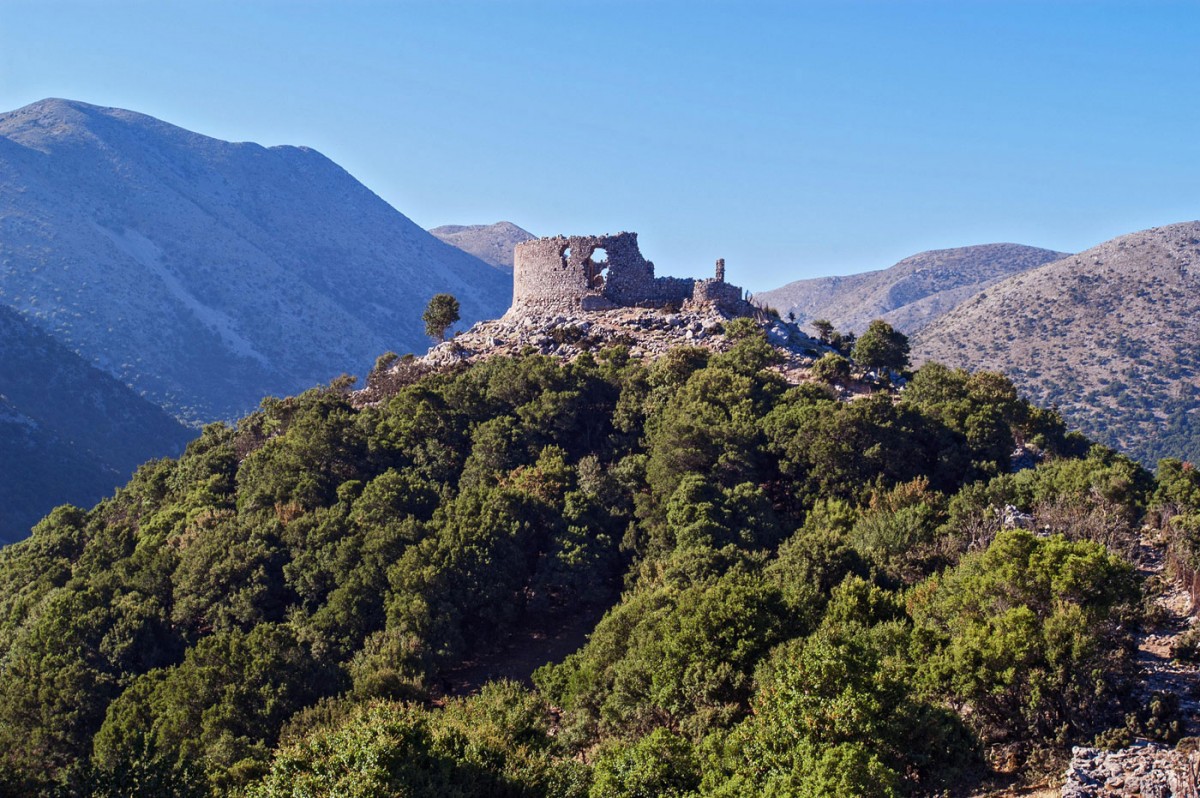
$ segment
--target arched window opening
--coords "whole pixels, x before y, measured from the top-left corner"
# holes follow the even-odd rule
[[[590,283],[592,287],[598,290],[603,289],[609,279],[610,273],[608,254],[604,248],[596,247],[589,256],[589,267]]]

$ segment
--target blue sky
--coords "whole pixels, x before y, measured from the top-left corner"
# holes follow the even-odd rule
[[[801,277],[879,269],[920,250],[1003,240],[1074,251],[1126,232],[1200,216],[1200,2],[791,2],[520,2],[208,1],[0,0],[0,109],[10,110],[50,95],[128,108],[219,138],[316,147],[422,226],[508,219],[540,235],[637,230],[645,253],[664,274],[706,273],[717,256],[728,259],[730,279],[760,291]]]

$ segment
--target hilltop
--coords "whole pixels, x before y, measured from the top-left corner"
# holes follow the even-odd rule
[[[512,272],[514,264],[514,251],[516,244],[534,239],[534,235],[510,222],[502,221],[487,225],[446,225],[430,229],[430,233],[443,241],[464,251],[505,272]]]
[[[910,334],[930,323],[979,291],[1004,278],[1064,257],[1065,253],[1016,244],[1001,243],[928,251],[908,257],[887,269],[851,275],[800,280],[755,295],[755,300],[775,308],[782,314],[794,313],[799,322],[806,323],[818,319],[830,320],[840,331],[861,333],[873,319],[883,318],[899,330]]]
[[[631,360],[650,364],[682,346],[714,354],[726,353],[737,343],[738,335],[752,329],[761,330],[773,351],[771,368],[794,384],[811,380],[811,364],[829,348],[808,337],[797,325],[770,318],[745,319],[738,327],[734,315],[711,306],[674,311],[648,308],[623,308],[601,311],[576,311],[568,314],[511,313],[497,320],[480,322],[450,340],[436,345],[420,358],[383,358],[369,377],[367,386],[357,393],[359,404],[375,402],[392,392],[390,386],[402,384],[417,375],[496,358],[544,355],[569,364],[583,355],[595,355],[613,347],[622,347]],[[738,333],[730,335],[731,324]]]
[[[519,356],[536,353],[569,361],[614,345],[624,347],[629,358],[655,360],[683,345],[719,353],[725,352],[749,332],[762,332],[780,371],[799,381],[823,347],[793,324],[772,317],[744,301],[742,288],[725,282],[725,261],[717,261],[713,278],[661,277],[640,251],[635,232],[593,236],[559,236],[526,241],[515,246],[513,304],[501,318],[481,322],[435,347],[419,363],[421,367],[437,367],[503,356]],[[392,373],[409,371],[411,359],[392,365]],[[739,325],[738,332],[729,336],[727,327]]]
[[[189,423],[236,417],[255,407],[264,394],[291,394],[350,369],[364,371],[381,351],[424,347],[421,311],[432,294],[448,291],[459,298],[465,322],[499,315],[509,303],[511,289],[507,275],[422,230],[319,152],[303,147],[231,143],[197,134],[138,113],[52,98],[0,116],[0,300],[90,362]]]
[[[916,361],[935,360],[953,366],[1004,371],[1034,402],[1058,407],[1071,425],[1150,464],[1164,456],[1200,459],[1200,295],[1200,222],[1192,221],[1132,233],[994,285],[918,332],[912,342]]]

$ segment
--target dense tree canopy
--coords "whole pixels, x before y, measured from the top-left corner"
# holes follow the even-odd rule
[[[148,463],[125,487],[93,509],[58,508],[24,542],[0,550],[0,795],[372,796],[417,794],[551,796],[904,795],[971,784],[987,775],[986,750],[1015,745],[1019,758],[1091,740],[1131,711],[1129,629],[1136,620],[1138,584],[1124,554],[1135,526],[1152,517],[1172,529],[1181,552],[1197,551],[1200,485],[1189,465],[1165,463],[1158,482],[1131,461],[1067,435],[1057,418],[1022,401],[1003,377],[924,366],[898,400],[888,393],[842,402],[819,384],[789,386],[769,367],[777,357],[753,325],[731,323],[728,353],[683,348],[645,364],[619,346],[565,364],[536,354],[398,378],[355,400],[338,386],[272,401],[237,424],[208,426],[180,459]],[[462,669],[503,658],[511,637],[589,617],[601,618],[577,652],[535,671],[533,688],[496,682],[469,699],[444,695]],[[1004,527],[1004,507],[1035,517],[1041,536]],[[1019,441],[1035,453],[1036,467],[1011,474],[1009,455]],[[885,366],[903,365],[894,346]]]

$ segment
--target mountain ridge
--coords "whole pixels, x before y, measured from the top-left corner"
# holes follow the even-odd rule
[[[445,242],[479,258],[485,262],[510,274],[514,267],[514,249],[516,244],[536,238],[533,234],[508,221],[500,221],[492,224],[482,225],[445,225],[429,229],[430,233]]]
[[[1111,239],[1087,250],[999,282],[965,302],[913,336],[914,361],[936,360],[952,366],[1005,371],[1032,400],[1059,408],[1069,423],[1102,442],[1122,449],[1149,463],[1166,456],[1200,459],[1200,328],[1195,321],[1200,310],[1200,221],[1189,221],[1138,231]]]
[[[263,395],[293,393],[352,368],[363,373],[384,350],[422,349],[426,340],[420,318],[425,301],[436,292],[455,293],[466,322],[499,315],[510,301],[508,278],[486,264],[428,234],[323,155],[312,148],[223,142],[135,112],[54,98],[0,116],[0,299],[93,363],[193,423],[237,416],[252,408]]]
[[[914,332],[988,285],[1008,276],[1061,258],[1068,254],[1009,242],[924,251],[908,257],[885,269],[854,274],[799,280],[768,291],[756,293],[755,298],[785,314],[794,312],[801,323],[824,318],[843,332],[861,333],[873,319],[881,318],[907,334]]]

